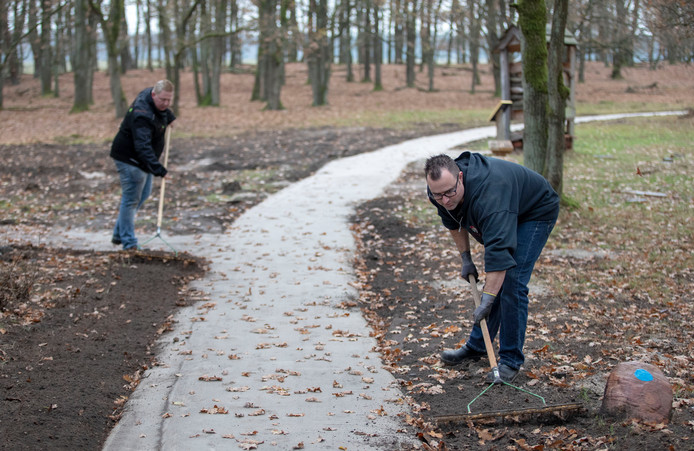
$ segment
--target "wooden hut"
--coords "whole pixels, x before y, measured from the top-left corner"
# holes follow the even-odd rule
[[[493,51],[500,54],[500,64],[501,100],[490,117],[490,121],[497,121],[497,131],[496,142],[490,141],[490,148],[494,151],[501,153],[505,152],[509,147],[510,140],[514,147],[522,147],[522,138],[518,136],[512,136],[510,126],[512,121],[523,122],[523,96],[521,50],[521,30],[515,26],[511,26],[504,34]],[[564,36],[564,43],[566,47],[564,66],[564,83],[570,90],[570,95],[567,101],[566,110],[566,122],[567,148],[569,148],[573,140],[575,123],[576,53],[577,41],[567,29]],[[546,37],[548,44],[551,36],[551,26],[547,25]]]

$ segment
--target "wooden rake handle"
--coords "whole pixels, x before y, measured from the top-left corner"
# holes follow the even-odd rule
[[[497,367],[497,363],[494,351],[490,337],[488,328],[486,320],[482,319],[480,322],[480,327],[482,331],[483,336],[486,350],[490,364],[493,371]],[[475,303],[475,307],[479,307],[481,300],[480,293],[479,293],[474,275],[469,275],[469,281],[471,285],[473,294],[473,298]]]
[[[165,187],[166,182],[165,177],[162,177],[158,210],[157,229],[158,233],[160,231],[162,222],[164,201]],[[167,126],[165,133],[164,163],[163,164],[165,168],[168,163],[168,158],[170,142],[171,128]]]

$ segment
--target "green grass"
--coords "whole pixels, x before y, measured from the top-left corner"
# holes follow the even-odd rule
[[[597,248],[616,253],[619,257],[602,263],[601,272],[610,275],[611,282],[630,290],[645,289],[650,296],[660,297],[670,292],[679,277],[686,277],[685,273],[694,265],[691,227],[694,193],[694,140],[692,133],[692,119],[662,118],[636,118],[611,122],[580,124],[577,128],[574,150],[567,153],[564,170],[564,192],[580,206],[574,211],[562,211],[558,232],[570,233],[575,239],[558,242],[559,246]],[[641,196],[629,193],[628,190],[662,193],[664,197]]]
[[[647,112],[662,111],[679,110],[684,109],[680,106],[674,106],[670,104],[654,102],[621,102],[601,101],[596,103],[577,103],[576,108],[576,113],[578,116],[591,115],[597,115],[630,112]]]
[[[337,121],[333,121],[329,124],[323,123],[315,123],[311,126],[328,125],[342,127],[351,127],[356,126],[401,129],[406,129],[416,124],[438,124],[451,123],[458,124],[467,128],[488,125],[486,121],[490,112],[484,110],[466,110],[450,109],[441,111],[421,110],[391,111],[387,110],[356,113],[352,115],[343,117]]]

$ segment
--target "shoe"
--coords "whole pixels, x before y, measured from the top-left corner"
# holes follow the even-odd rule
[[[122,242],[119,238],[115,237],[113,237],[111,241],[112,244],[117,246],[122,244]]]
[[[514,369],[502,363],[498,365],[499,379],[495,379],[494,372],[492,371],[487,374],[484,380],[489,383],[504,382],[510,383],[515,380],[519,373],[519,369]]]
[[[450,366],[455,365],[462,363],[467,360],[470,361],[476,361],[486,354],[485,353],[476,351],[469,348],[464,344],[462,347],[456,350],[447,350],[442,352],[440,356],[441,361],[445,364]]]

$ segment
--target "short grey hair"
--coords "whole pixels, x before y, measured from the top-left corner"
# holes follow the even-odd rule
[[[454,175],[458,174],[460,170],[457,164],[450,156],[443,154],[439,154],[426,160],[424,172],[425,172],[425,177],[435,181],[439,179],[442,175],[442,171],[445,169]]]
[[[163,91],[169,92],[173,92],[174,91],[174,87],[173,83],[166,79],[161,80],[157,81],[153,88],[153,90],[155,94],[159,94]]]

